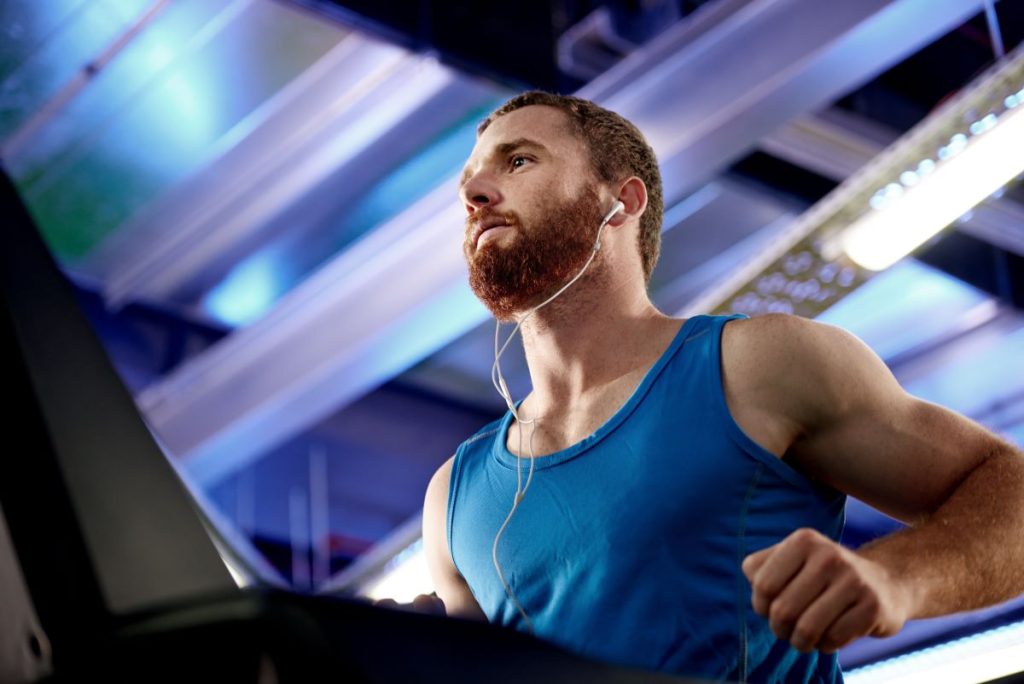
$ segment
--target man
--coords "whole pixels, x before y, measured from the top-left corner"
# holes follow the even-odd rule
[[[1006,600],[1024,591],[1024,458],[1019,451],[961,415],[906,395],[879,359],[854,336],[833,327],[785,315],[673,319],[660,313],[648,299],[647,284],[658,254],[662,212],[661,183],[654,155],[638,130],[619,116],[580,99],[533,92],[512,99],[483,122],[463,175],[460,194],[467,212],[465,251],[473,290],[500,321],[520,321],[533,390],[513,411],[476,434],[432,478],[425,497],[423,539],[436,592],[450,615],[488,620],[532,632],[582,654],[620,664],[733,681],[840,681],[835,650],[860,636],[893,636],[907,620],[966,610]],[[852,552],[838,545],[847,493],[912,526]],[[536,308],[578,276],[571,286],[544,306]],[[623,207],[604,222],[617,201]]]

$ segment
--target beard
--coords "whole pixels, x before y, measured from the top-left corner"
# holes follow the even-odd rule
[[[578,198],[562,202],[548,202],[538,207],[541,218],[537,223],[526,227],[515,213],[496,212],[484,207],[476,212],[474,221],[497,215],[503,217],[513,230],[509,244],[499,245],[497,240],[478,249],[467,239],[464,250],[469,268],[469,282],[474,293],[499,321],[511,321],[517,312],[522,312],[544,301],[579,273],[592,252],[603,215],[599,207],[600,199],[595,189],[587,186]]]

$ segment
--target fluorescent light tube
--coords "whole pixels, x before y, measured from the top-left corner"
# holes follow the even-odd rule
[[[431,594],[434,590],[421,542],[417,542],[394,558],[382,575],[364,594],[369,598],[375,600],[389,598],[401,603],[409,603],[420,594]]]
[[[888,684],[976,684],[1024,671],[1024,623],[1019,622],[995,629],[849,671],[843,673],[846,684],[872,684],[884,682]]]
[[[1024,107],[1019,106],[1005,111],[991,126],[964,142],[963,137],[954,136],[960,144],[948,146],[961,149],[936,165],[933,171],[908,188],[904,188],[880,208],[872,209],[842,233],[838,238],[842,249],[855,262],[865,268],[876,271],[883,270],[908,254],[1024,171]]]

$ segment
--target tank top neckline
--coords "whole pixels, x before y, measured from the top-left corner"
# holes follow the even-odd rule
[[[571,460],[588,450],[616,429],[637,407],[665,367],[683,345],[697,320],[706,317],[705,315],[694,315],[687,318],[668,346],[647,372],[628,399],[609,419],[590,435],[564,449],[546,455],[534,457],[534,470],[552,467]],[[514,470],[520,466],[516,456],[506,448],[507,439],[513,416],[511,411],[506,411],[495,431],[496,437],[492,446],[492,457],[501,465]],[[521,460],[523,470],[528,469],[530,458],[524,456]],[[529,431],[524,428],[523,441],[525,447],[528,441]],[[516,404],[518,409],[523,400],[519,400]]]

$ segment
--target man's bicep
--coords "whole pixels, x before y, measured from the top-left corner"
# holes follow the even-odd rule
[[[425,497],[423,513],[423,544],[428,567],[436,592],[445,605],[446,613],[450,616],[467,618],[486,621],[486,617],[475,600],[466,583],[455,567],[448,547],[446,527],[448,492],[453,457],[440,467],[429,483]]]
[[[832,327],[811,343],[828,345],[830,349],[809,354],[822,364],[807,377],[808,400],[824,402],[814,411],[815,421],[793,444],[786,458],[820,481],[860,499],[887,514],[905,522],[913,522],[931,514],[986,457],[999,449],[1000,441],[980,425],[948,409],[911,396],[900,387],[885,364],[865,344],[847,332]]]

